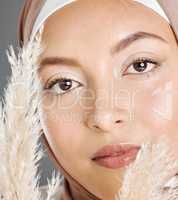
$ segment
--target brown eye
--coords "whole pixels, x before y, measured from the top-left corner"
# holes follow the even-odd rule
[[[60,89],[65,91],[70,89],[72,86],[72,80],[70,79],[61,79],[58,83],[58,85]]]
[[[141,61],[143,62],[138,62],[133,64],[133,66],[134,70],[138,72],[142,72],[145,71],[146,68],[147,70],[148,64],[146,61]]]
[[[81,86],[82,84],[74,80],[67,78],[57,78],[48,83],[47,87],[44,89],[49,90],[60,95],[67,93],[72,90],[76,88],[77,86]]]
[[[126,70],[124,74],[124,75],[135,74],[139,74],[137,75],[141,74],[140,75],[151,71],[158,66],[158,63],[154,61],[147,59],[140,59],[136,60],[129,65]]]

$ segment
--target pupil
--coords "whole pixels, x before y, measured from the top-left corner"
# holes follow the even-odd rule
[[[140,72],[144,71],[147,67],[147,62],[145,61],[141,61],[143,62],[139,62],[134,64],[134,69],[139,72]]]
[[[67,79],[63,80],[59,83],[60,87],[62,90],[66,90],[70,89],[70,88],[72,84],[71,85],[71,80],[70,79]]]

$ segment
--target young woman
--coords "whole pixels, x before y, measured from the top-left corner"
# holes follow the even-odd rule
[[[178,71],[178,51],[176,35],[176,27],[175,6],[170,7],[163,1],[159,1],[164,5],[165,13],[156,1],[128,0],[79,0],[75,1],[49,0],[28,0],[25,4],[20,21],[20,32],[19,36],[20,44],[24,45],[29,39],[34,37],[41,25],[45,21],[42,39],[45,48],[39,60],[40,64],[39,75],[42,79],[45,97],[43,101],[43,115],[41,119],[43,125],[44,141],[56,165],[65,177],[64,190],[58,198],[66,200],[97,200],[101,199],[112,200],[122,184],[125,166],[134,161],[142,143],[148,140],[154,142],[163,134],[168,135],[175,148],[175,152],[178,152],[178,128],[177,124],[178,108],[178,81],[177,77]],[[178,5],[176,0],[174,5]]]

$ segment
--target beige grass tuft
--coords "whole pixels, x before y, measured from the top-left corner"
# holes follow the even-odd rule
[[[43,155],[43,152],[39,145],[40,133],[41,128],[38,111],[42,94],[42,90],[39,78],[37,74],[39,56],[42,51],[41,42],[42,28],[40,32],[36,37],[35,40],[31,41],[21,49],[20,48],[17,57],[12,47],[10,47],[7,53],[9,62],[11,66],[11,71],[12,73],[4,93],[4,98],[1,99],[0,106],[0,115],[1,120],[0,125],[0,162],[0,197],[5,200],[38,200],[42,199],[40,191],[39,181],[40,175],[38,171],[39,162]],[[48,197],[52,193],[55,187],[59,186],[60,182],[59,176],[53,177],[53,182],[49,182]]]
[[[152,144],[151,142],[144,143],[140,151],[139,152],[135,161],[127,167],[122,187],[117,196],[119,200],[174,200],[178,199],[178,179],[176,175],[178,171],[178,156],[176,157],[174,152],[167,137],[164,135],[160,137],[157,143]]]

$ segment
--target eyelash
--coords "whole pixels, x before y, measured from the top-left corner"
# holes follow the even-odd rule
[[[125,71],[124,69],[124,72],[129,69],[129,67],[137,63],[146,62],[146,63],[150,63],[156,65],[156,67],[152,67],[154,68],[148,71],[149,72],[134,73],[130,73],[124,74],[124,76],[127,75],[140,75],[140,73],[143,77],[144,75],[149,76],[150,74],[150,73],[154,72],[156,68],[160,66],[160,65],[161,64],[156,61],[152,59],[143,57],[139,57],[141,58],[134,59],[127,67]],[[63,80],[70,80],[70,81],[78,83],[80,85],[77,87],[83,86],[83,84],[70,78],[65,77],[61,75],[60,76],[56,78],[49,82],[45,88],[43,89],[45,90],[49,90],[57,83]],[[63,95],[66,93],[70,92],[70,91],[74,89],[71,89],[66,92],[60,94],[58,94],[62,96]]]
[[[43,89],[46,90],[50,90],[53,86],[61,81],[66,80],[70,80],[70,81],[78,83],[79,86],[78,87],[82,86],[84,84],[81,84],[81,83],[70,78],[65,77],[61,75],[60,76],[56,78],[49,82],[45,88]],[[71,89],[66,92],[64,92],[60,94],[61,96],[66,93],[74,89]]]
[[[148,76],[158,68],[158,67],[162,64],[152,59],[143,57],[139,57],[141,58],[137,58],[132,61],[132,63],[127,66],[126,70],[124,70],[124,72],[128,70],[130,66],[131,66],[137,63],[141,63],[143,62],[150,63],[156,65],[153,67],[154,68],[146,72],[129,73],[123,75],[133,75],[131,76],[136,75],[136,76],[139,75],[145,76],[144,75]]]

